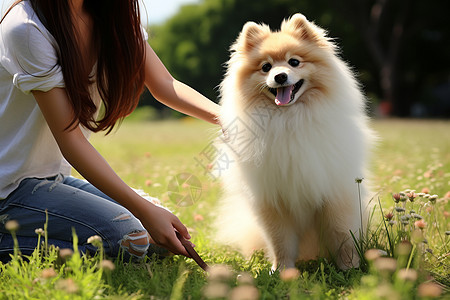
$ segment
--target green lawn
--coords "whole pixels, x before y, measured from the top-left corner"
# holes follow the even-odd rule
[[[245,299],[256,294],[263,299],[295,298],[330,299],[339,298],[362,299],[401,299],[424,298],[435,290],[447,296],[450,283],[450,236],[446,234],[450,229],[450,208],[449,199],[444,197],[450,190],[450,121],[377,120],[372,124],[382,140],[374,151],[372,165],[372,182],[379,194],[384,214],[393,212],[395,224],[383,223],[379,206],[375,208],[372,230],[363,246],[363,251],[376,246],[395,258],[391,260],[368,260],[368,267],[342,272],[324,259],[298,265],[298,272],[270,274],[270,265],[261,253],[256,253],[250,260],[246,260],[233,250],[213,243],[211,227],[216,201],[220,196],[220,182],[212,178],[208,173],[210,143],[219,131],[217,127],[189,118],[178,121],[145,122],[133,120],[124,122],[118,131],[106,137],[98,134],[92,138],[93,144],[117,172],[128,184],[162,200],[189,228],[197,250],[207,263],[215,266],[209,277],[190,259],[172,257],[162,260],[150,259],[143,263],[131,263],[116,262],[114,271],[99,267],[101,258],[80,258],[74,255],[64,263],[52,248],[42,261],[38,254],[28,263],[18,258],[6,265],[1,265],[0,282],[0,298],[70,299],[111,298],[124,299],[201,299],[221,297],[221,291],[232,299]],[[428,198],[417,197],[413,204],[409,201],[394,203],[391,194],[407,190],[412,189],[418,193],[425,189],[429,195],[438,195],[437,201],[429,202]],[[191,198],[180,201],[179,195],[189,195],[188,186],[175,186],[173,178],[180,178],[186,173],[197,179],[201,189],[193,191]],[[412,209],[423,216],[426,227],[418,234],[413,230],[416,219],[405,220],[405,215]],[[54,269],[57,275],[45,277],[43,270]],[[396,212],[394,206],[406,208],[406,212]],[[76,286],[71,291],[67,284]],[[384,261],[389,267],[383,267]]]

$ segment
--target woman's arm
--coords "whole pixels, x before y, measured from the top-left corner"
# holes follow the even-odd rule
[[[145,77],[145,84],[155,98],[166,105],[174,109],[186,114],[209,122],[215,124],[219,124],[218,116],[219,114],[219,106],[196,91],[188,86],[180,82],[172,77],[148,43],[146,46]]]
[[[165,210],[154,205],[138,195],[120,179],[100,154],[95,149],[84,136],[78,126],[72,130],[65,130],[73,117],[73,112],[65,89],[61,88],[54,88],[47,92],[33,91],[33,94],[49,126],[63,155],[70,164],[87,180],[107,195],[114,199],[131,211],[142,223],[156,243],[166,248],[174,253],[189,256],[184,248],[176,236],[175,230],[179,231],[185,238],[189,239],[190,237],[186,228],[175,215]]]

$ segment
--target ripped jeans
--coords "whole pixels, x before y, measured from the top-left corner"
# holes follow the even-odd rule
[[[73,177],[65,177],[59,175],[55,177],[44,179],[30,178],[23,180],[18,188],[4,200],[0,200],[0,260],[8,260],[9,254],[13,253],[14,242],[10,233],[5,228],[5,223],[9,220],[16,220],[19,224],[19,228],[16,233],[21,254],[30,255],[37,246],[38,237],[34,230],[44,227],[47,209],[48,215],[48,242],[60,248],[73,248],[72,228],[74,228],[78,238],[78,249],[83,252],[95,253],[98,249],[87,241],[89,237],[96,235],[101,236],[106,256],[117,257],[121,248],[123,250],[125,258],[134,257],[143,257],[147,254],[167,254],[166,250],[149,243],[150,237],[138,219],[133,216],[128,210],[87,182]]]

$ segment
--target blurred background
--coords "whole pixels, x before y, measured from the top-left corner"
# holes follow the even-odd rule
[[[216,102],[219,95],[217,88],[224,75],[224,63],[228,60],[230,47],[246,21],[264,22],[274,29],[278,29],[282,20],[299,11],[309,19],[327,30],[341,49],[340,55],[354,70],[369,100],[371,115],[381,117],[450,118],[450,112],[450,0],[431,0],[425,1],[409,0],[262,0],[141,0],[142,19],[148,28],[150,43],[173,76],[190,85]],[[167,110],[146,91],[142,97],[140,105],[152,110],[152,116],[161,117],[174,116],[173,112]],[[11,0],[1,0],[3,9]]]
[[[306,17],[327,30],[341,48],[341,56],[356,72],[370,103],[370,113],[375,116],[450,118],[450,21],[448,15],[450,11],[450,0],[432,0],[426,1],[408,0],[274,0],[199,0],[194,3],[181,6],[177,12],[162,23],[149,26],[150,43],[172,74],[214,100],[218,97],[217,87],[224,75],[224,64],[228,58],[230,45],[235,40],[245,21],[265,22],[273,29],[278,29],[282,19],[298,12],[303,13]],[[155,103],[147,93],[142,100],[142,106]]]

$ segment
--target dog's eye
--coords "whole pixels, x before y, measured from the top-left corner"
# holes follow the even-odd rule
[[[289,64],[290,65],[294,67],[295,67],[299,66],[300,62],[298,59],[291,58],[288,62]]]
[[[264,72],[269,72],[271,70],[272,66],[270,63],[266,63],[262,66],[261,70]]]

